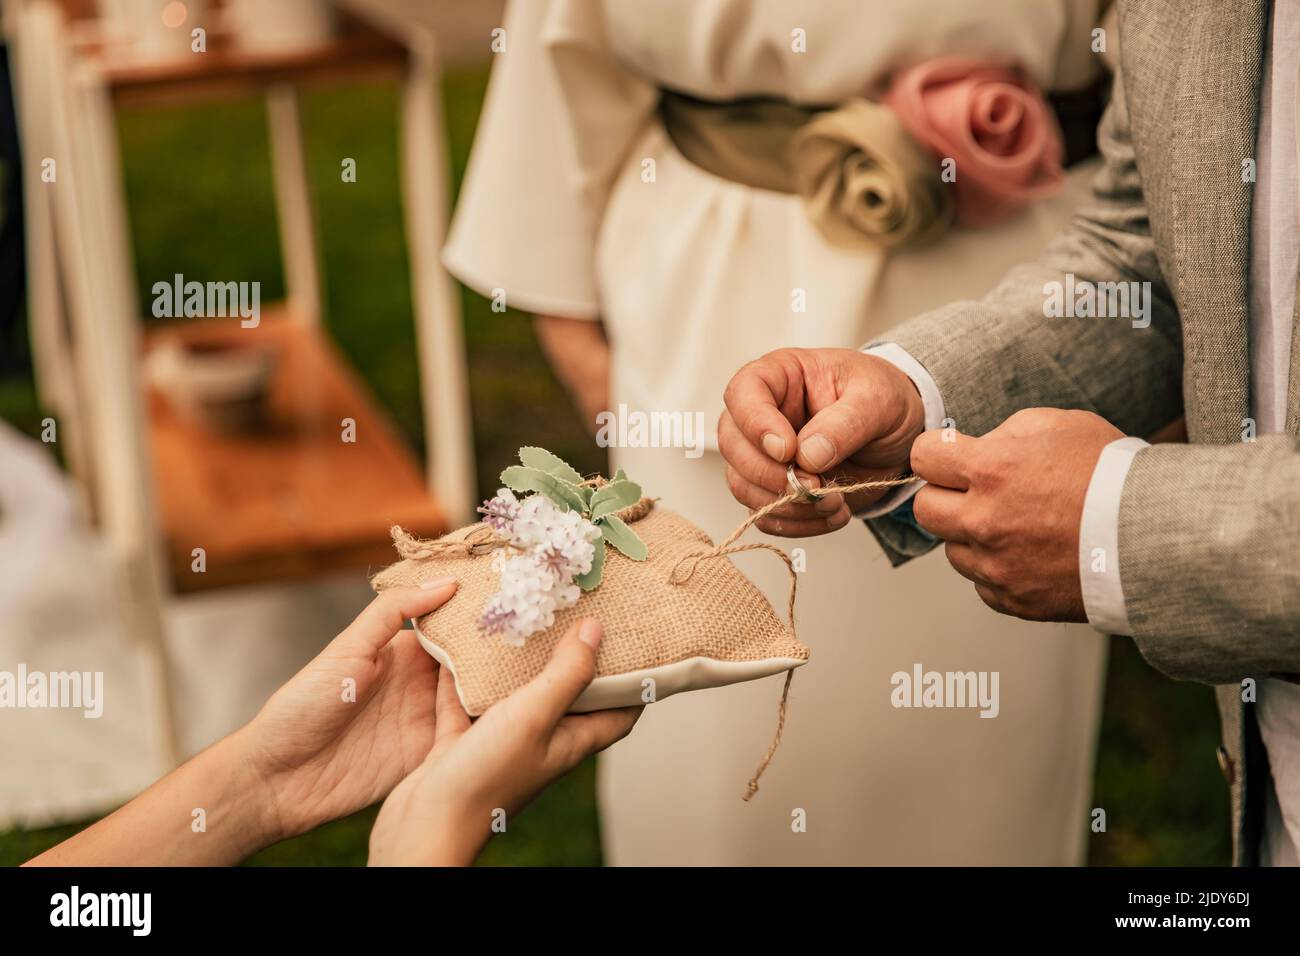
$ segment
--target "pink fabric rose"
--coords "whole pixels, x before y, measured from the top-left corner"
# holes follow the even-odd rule
[[[1056,192],[1063,185],[1063,143],[1054,114],[1040,92],[1019,71],[1006,65],[959,57],[942,57],[898,73],[882,101],[894,111],[914,138],[941,159],[954,159],[956,179],[951,185],[956,217],[961,224],[976,226],[996,222],[1033,201]]]

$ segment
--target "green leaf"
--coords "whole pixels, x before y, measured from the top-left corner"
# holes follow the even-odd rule
[[[554,454],[540,447],[526,446],[519,449],[519,459],[524,466],[540,470],[574,486],[581,485],[583,480],[581,475],[572,467]]]
[[[611,482],[597,489],[590,500],[591,518],[594,520],[635,504],[640,500],[642,492],[641,487],[635,483],[624,479]]]
[[[611,482],[615,482],[624,480],[628,480],[627,476],[624,471],[621,467],[616,473],[611,480]]]
[[[582,590],[587,591],[595,589],[601,582],[606,549],[606,542],[602,539],[596,541],[592,565],[588,572],[575,578],[576,582]]]
[[[648,552],[647,547],[640,537],[625,523],[615,515],[609,514],[600,519],[599,526],[606,541],[630,559],[638,561],[646,560]]]
[[[500,478],[503,484],[517,492],[535,491],[544,494],[557,504],[563,511],[574,510],[583,513],[586,509],[586,502],[574,487],[552,475],[534,468],[519,466],[510,466],[501,473]]]

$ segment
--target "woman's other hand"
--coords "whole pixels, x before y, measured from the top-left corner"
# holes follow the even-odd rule
[[[640,714],[641,707],[573,715],[567,711],[595,676],[596,650],[603,634],[599,623],[587,619],[573,626],[557,645],[548,666],[534,680],[494,706],[472,724],[459,702],[451,671],[441,667],[437,693],[436,741],[422,764],[393,790],[380,812],[370,838],[371,865],[467,865],[473,861],[491,833],[507,824],[539,791],[587,757],[627,736]]]

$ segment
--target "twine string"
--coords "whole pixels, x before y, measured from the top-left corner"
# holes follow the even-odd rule
[[[742,796],[743,802],[749,802],[759,789],[758,781],[767,768],[774,756],[780,744],[786,718],[789,694],[794,674],[794,668],[787,670],[778,709],[778,719],[776,731],[772,741],[753,775],[747,783],[746,791]]]
[[[791,636],[797,640],[795,621],[795,606],[798,578],[792,560],[785,550],[772,544],[761,541],[739,546],[735,543],[749,528],[776,510],[797,501],[806,501],[806,492],[802,489],[787,493],[753,512],[725,539],[711,550],[684,555],[674,566],[669,576],[670,584],[681,585],[690,580],[701,562],[750,551],[767,550],[779,556],[785,564],[790,577],[787,614]],[[759,791],[758,782],[773,758],[780,744],[786,719],[789,694],[794,672],[793,667],[787,671],[778,709],[778,722],[771,744],[748,783],[742,799],[747,802]],[[847,495],[861,491],[886,490],[922,480],[913,475],[894,478],[825,486],[815,490],[817,498],[834,493]]]

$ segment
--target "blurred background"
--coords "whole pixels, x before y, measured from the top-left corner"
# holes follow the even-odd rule
[[[13,865],[54,844],[144,787],[167,765],[227,733],[353,616],[367,597],[366,572],[391,560],[386,528],[393,519],[430,535],[462,522],[521,444],[543,445],[587,472],[607,469],[537,345],[527,316],[493,308],[443,274],[436,257],[482,104],[501,3],[491,0],[389,0],[168,3],[161,0],[4,0],[5,81],[0,117],[0,668],[104,670],[111,705],[97,722],[73,713],[0,710],[0,864]],[[1222,865],[1228,860],[1227,795],[1213,758],[1218,731],[1210,689],[1160,678],[1123,639],[1112,642],[1093,805],[1107,807],[1107,831],[1089,838],[1091,865]],[[587,764],[546,794],[484,853],[483,864],[600,864],[593,767]],[[236,345],[208,320],[153,317],[156,281],[260,282],[260,325]],[[260,853],[252,864],[362,865],[373,810]],[[356,442],[339,443],[340,417],[355,419]],[[187,57],[201,24],[208,56]]]

